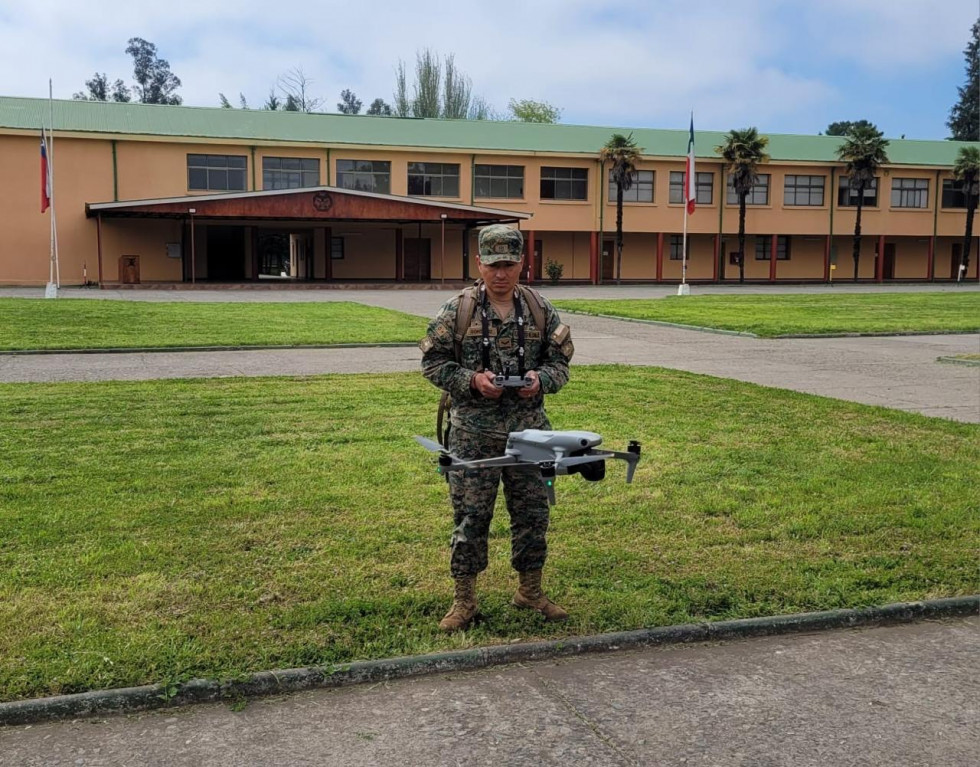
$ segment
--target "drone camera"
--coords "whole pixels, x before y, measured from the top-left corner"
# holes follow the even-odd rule
[[[576,465],[568,468],[569,475],[577,473],[581,475],[586,481],[595,482],[604,479],[606,466],[604,460],[598,460],[598,461]]]
[[[580,443],[583,447],[587,447],[589,443],[588,439],[583,438],[581,440],[580,438]]]
[[[632,453],[638,456],[641,454],[641,443],[635,440],[631,440],[628,445],[627,450],[630,453]]]

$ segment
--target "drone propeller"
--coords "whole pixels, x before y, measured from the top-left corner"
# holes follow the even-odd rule
[[[416,435],[414,438],[418,443],[430,451],[444,453],[449,452],[442,445],[432,440],[425,437]]]

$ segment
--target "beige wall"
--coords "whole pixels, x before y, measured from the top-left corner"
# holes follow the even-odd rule
[[[182,225],[178,220],[140,220],[114,219],[103,222],[103,276],[106,281],[121,280],[118,269],[120,256],[139,256],[141,282],[177,281],[181,279],[182,259],[167,257],[166,242],[180,243],[182,239]],[[206,274],[205,234],[202,227],[196,227],[197,263],[199,276]]]

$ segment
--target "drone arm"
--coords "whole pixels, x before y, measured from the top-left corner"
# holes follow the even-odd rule
[[[641,456],[637,453],[631,452],[620,452],[610,451],[607,455],[612,458],[623,460],[627,463],[626,482],[630,483],[632,482],[636,467]]]

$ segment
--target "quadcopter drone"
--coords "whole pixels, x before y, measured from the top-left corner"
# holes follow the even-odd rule
[[[641,452],[640,442],[630,440],[626,452],[596,450],[603,440],[599,434],[586,431],[551,431],[528,429],[509,433],[503,456],[466,461],[456,457],[440,444],[423,436],[414,436],[417,442],[430,451],[439,453],[438,472],[445,474],[454,471],[518,466],[538,470],[548,493],[549,504],[555,505],[554,482],[556,476],[580,473],[587,481],[601,481],[605,476],[605,459],[619,459],[627,462],[626,482],[631,483]]]

